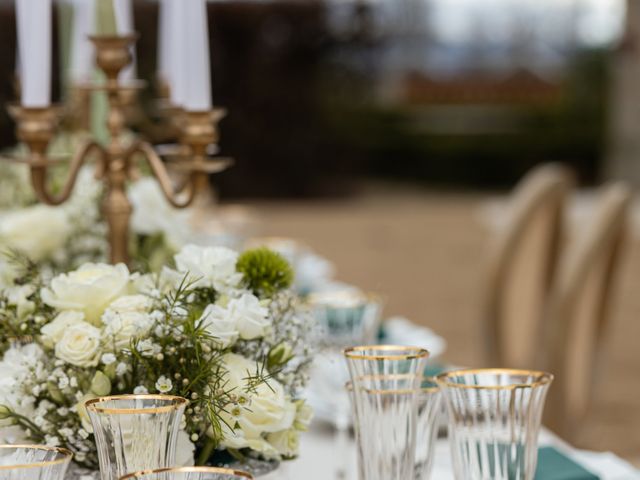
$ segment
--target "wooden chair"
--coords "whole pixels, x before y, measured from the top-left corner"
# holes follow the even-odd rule
[[[603,335],[609,316],[609,311],[614,295],[613,283],[616,272],[620,265],[619,257],[628,219],[628,213],[631,196],[629,189],[623,184],[615,183],[604,188],[592,219],[571,243],[558,269],[557,279],[551,292],[546,320],[545,345],[548,349],[548,369],[556,376],[545,410],[546,422],[556,433],[568,439],[575,438],[579,432],[578,428],[588,409],[597,371],[600,364]]]
[[[483,324],[488,335],[488,358],[491,366],[530,368],[539,363],[538,348],[542,336],[541,323],[548,292],[555,269],[562,235],[562,228],[566,198],[573,185],[573,176],[567,168],[557,164],[546,164],[533,170],[521,181],[512,194],[510,216],[506,225],[497,235],[491,247],[483,315]]]

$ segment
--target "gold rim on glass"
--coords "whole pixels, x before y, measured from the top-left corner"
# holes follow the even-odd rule
[[[348,308],[355,308],[372,304],[377,305],[383,305],[383,298],[377,293],[348,289],[340,290],[323,292],[315,292],[310,294],[306,297],[306,301],[310,306],[315,307]],[[352,304],[346,306],[343,304],[344,300],[352,301]]]
[[[439,387],[436,383],[434,377],[430,376],[405,374],[381,374],[377,375],[365,375],[357,378],[360,379],[398,379],[416,377],[420,378],[421,386],[416,389],[374,389],[363,387],[362,390],[368,394],[384,395],[385,394],[412,394],[417,392],[424,393],[433,393],[438,391]],[[345,383],[345,387],[349,393],[353,391],[353,381],[350,380]],[[423,387],[422,383],[426,381],[435,385],[428,387]]]
[[[8,444],[6,445],[0,445],[0,449],[29,450],[34,450],[53,451],[63,456],[49,461],[36,462],[27,464],[5,465],[0,465],[0,470],[19,469],[46,467],[67,463],[71,461],[73,454],[70,450],[64,448],[39,445],[30,445],[18,444],[14,445]]]
[[[120,477],[120,480],[128,480],[142,477],[146,475],[161,473],[188,473],[192,472],[197,473],[212,473],[232,475],[242,477],[253,480],[253,476],[246,472],[232,469],[215,467],[168,467],[164,468],[145,470],[132,473]]]
[[[92,411],[99,413],[114,414],[138,414],[143,413],[147,414],[164,413],[171,412],[187,405],[188,401],[186,398],[178,396],[154,394],[143,394],[139,395],[133,394],[128,395],[119,395],[98,397],[88,400],[84,403],[86,409]],[[164,400],[174,402],[170,405],[148,408],[121,408],[103,407],[96,404],[116,400]]]
[[[523,388],[532,388],[550,384],[554,378],[553,374],[544,371],[498,368],[487,368],[485,369],[466,369],[450,371],[436,376],[435,380],[438,385],[453,388],[471,389],[492,390],[509,390]],[[478,385],[457,383],[451,380],[453,377],[461,377],[467,375],[478,375],[481,374],[496,374],[529,377],[533,377],[537,380],[525,383],[515,383],[504,385]]]
[[[346,348],[344,351],[344,355],[350,359],[365,360],[408,360],[422,358],[426,358],[429,356],[429,352],[423,348],[410,346],[386,345],[371,345],[369,346],[359,346]],[[376,350],[380,351],[380,354],[373,354],[361,353],[369,350]],[[404,354],[385,354],[381,352],[400,352],[401,351],[409,352]]]

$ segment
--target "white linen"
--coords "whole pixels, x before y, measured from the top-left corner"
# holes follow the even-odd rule
[[[332,434],[327,430],[315,425],[310,431],[302,435],[300,454],[299,458],[291,462],[285,462],[279,470],[263,478],[267,480],[335,480],[335,464],[341,453],[336,451],[335,444]],[[540,446],[554,446],[595,474],[599,476],[601,480],[640,480],[640,473],[625,461],[610,453],[592,452],[574,449],[547,430],[542,430],[540,437]],[[434,467],[431,478],[435,480],[453,480],[449,448],[447,439],[439,439],[435,448],[435,454]],[[354,442],[351,440],[346,457],[348,457],[347,480],[357,480],[356,454]]]

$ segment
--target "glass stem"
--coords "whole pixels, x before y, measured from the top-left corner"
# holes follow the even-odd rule
[[[345,412],[338,411],[335,421],[335,433],[334,437],[336,450],[338,453],[335,476],[337,480],[347,480],[347,472],[349,445],[349,416],[344,413]]]

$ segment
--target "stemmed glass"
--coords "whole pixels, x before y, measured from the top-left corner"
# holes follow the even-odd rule
[[[174,465],[176,445],[181,420],[188,401],[181,397],[165,395],[121,395],[91,399],[84,403],[93,426],[102,480],[117,480],[126,473],[170,466]]]
[[[537,442],[546,395],[553,378],[551,374],[537,371],[504,369],[475,369],[449,372],[436,377],[449,411],[449,435],[455,476],[456,480],[533,480],[537,461]]]
[[[332,422],[335,430],[335,442],[337,455],[335,476],[339,479],[346,479],[346,461],[345,454],[351,420],[351,410],[349,398],[343,387],[349,376],[343,354],[344,348],[354,345],[371,343],[376,337],[381,318],[382,304],[379,298],[353,289],[343,289],[323,292],[317,292],[309,295],[308,300],[320,329],[320,350],[315,359],[309,388],[311,392],[310,397],[316,411]]]
[[[62,448],[32,445],[0,445],[0,479],[5,480],[63,480],[67,469],[73,456],[72,451]]]
[[[138,479],[147,480],[239,480],[254,479],[251,475],[245,472],[226,468],[208,467],[172,467],[131,473],[120,478],[120,480],[134,480]]]
[[[360,480],[415,480],[416,426],[418,401],[424,367],[428,352],[417,347],[377,345],[373,346],[350,347],[344,352],[348,365],[351,378],[351,397],[355,419],[355,428],[358,453],[358,468]]]

